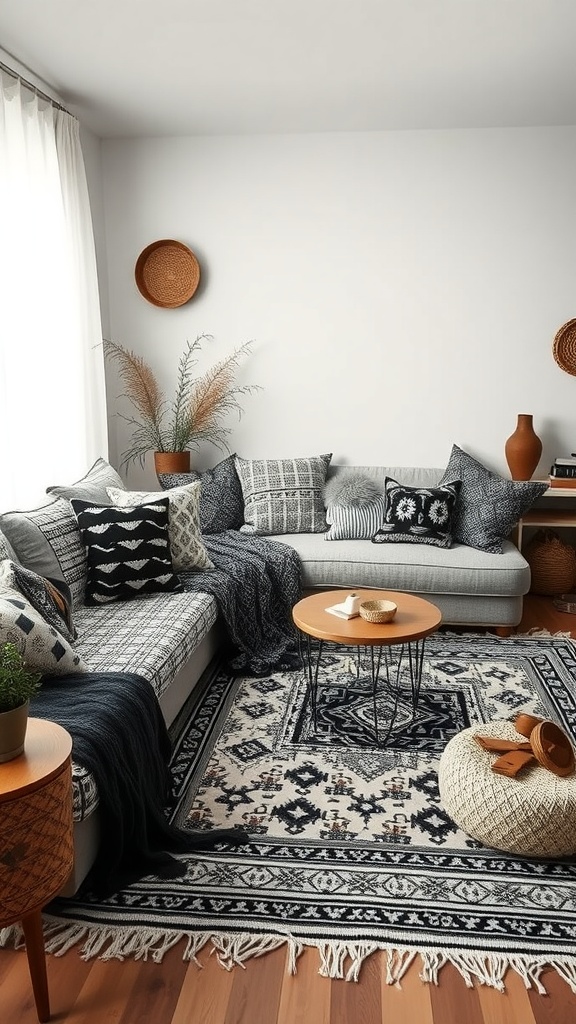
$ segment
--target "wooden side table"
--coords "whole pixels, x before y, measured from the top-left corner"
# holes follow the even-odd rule
[[[29,718],[24,753],[11,761],[0,764],[0,928],[21,921],[25,939],[29,967],[39,1022],[50,1020],[50,1012],[41,910],[43,906],[56,896],[69,876],[73,863],[73,837],[71,760],[72,740],[65,728],[46,720]]]

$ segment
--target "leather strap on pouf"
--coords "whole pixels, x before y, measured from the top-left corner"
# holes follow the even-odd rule
[[[553,773],[561,777],[566,777],[574,773],[575,761],[573,748],[569,738],[564,731],[552,721],[542,719],[526,714],[519,714],[516,719],[514,725],[517,731],[528,738],[528,742],[515,741],[476,735],[475,740],[484,750],[502,754],[491,766],[493,772],[515,778],[521,769],[535,761]]]

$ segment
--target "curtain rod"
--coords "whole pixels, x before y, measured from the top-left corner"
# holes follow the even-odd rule
[[[40,98],[48,102],[54,108],[74,117],[65,107],[24,77],[7,65],[0,61],[0,69],[16,80],[20,81],[22,85]]]

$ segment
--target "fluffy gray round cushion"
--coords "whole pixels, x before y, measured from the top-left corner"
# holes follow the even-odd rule
[[[365,474],[352,471],[346,472],[340,472],[328,480],[324,489],[325,506],[338,505],[348,505],[355,506],[369,504],[382,495],[383,491],[376,481]]]

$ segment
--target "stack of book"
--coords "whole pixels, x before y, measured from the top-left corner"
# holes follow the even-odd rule
[[[551,467],[549,481],[551,487],[562,487],[576,490],[576,454],[570,457],[564,458],[557,458]]]

